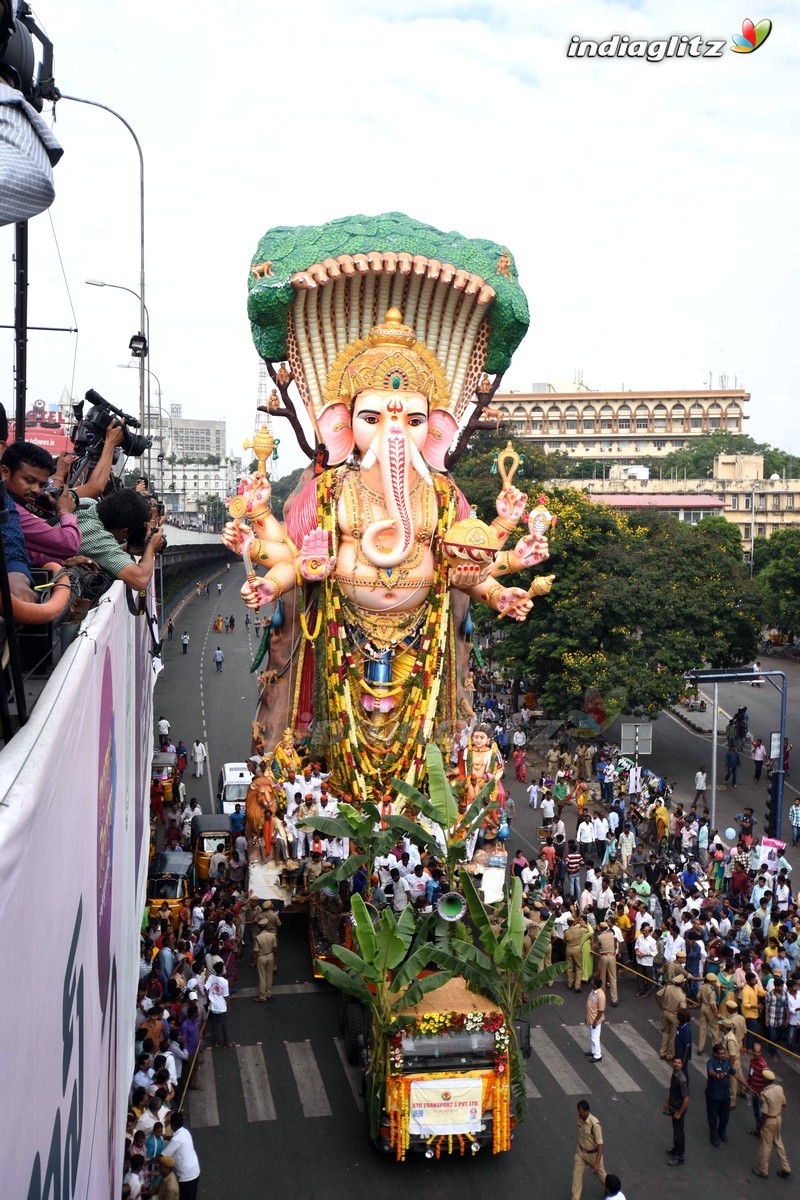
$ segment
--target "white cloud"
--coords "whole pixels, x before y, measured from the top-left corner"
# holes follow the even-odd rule
[[[142,139],[146,174],[147,297],[151,315],[152,367],[162,382],[165,402],[182,401],[185,413],[228,418],[231,446],[251,431],[258,373],[245,310],[247,267],[259,238],[270,225],[315,223],[351,212],[403,211],[432,224],[498,240],[513,249],[532,309],[532,327],[507,378],[512,386],[571,377],[577,367],[592,387],[692,387],[725,370],[752,390],[750,433],[800,453],[800,421],[793,406],[792,351],[798,320],[795,284],[797,256],[797,15],[775,15],[772,37],[756,55],[656,62],[566,58],[570,35],[601,39],[615,32],[651,38],[686,32],[730,39],[742,18],[726,4],[675,5],[656,0],[637,5],[565,2],[547,7],[524,2],[470,3],[411,0],[389,17],[364,0],[267,6],[253,2],[179,4],[141,11],[113,0],[101,8],[82,0],[60,7],[43,0],[40,14],[56,47],[56,79],[61,89],[118,108]],[[58,196],[52,212],[81,329],[75,391],[93,386],[131,411],[137,407],[136,373],[117,370],[139,318],[134,298],[82,284],[90,276],[138,289],[138,170],[134,147],[125,129],[108,114],[63,100],[55,128],[67,151],[56,172]],[[30,323],[72,323],[46,216],[31,223]],[[30,397],[56,398],[71,381],[73,345],[69,334],[30,334]],[[0,282],[4,322],[13,321],[12,230],[4,230]],[[12,334],[0,341],[5,403],[12,401]],[[282,454],[293,443],[290,429],[280,428]]]

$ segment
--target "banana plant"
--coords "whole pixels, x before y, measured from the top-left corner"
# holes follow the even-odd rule
[[[467,840],[483,823],[487,813],[499,807],[497,800],[485,805],[484,800],[491,790],[493,784],[487,783],[476,796],[463,815],[459,815],[458,804],[446,774],[441,749],[434,743],[428,743],[425,753],[429,794],[425,794],[403,780],[392,779],[392,787],[412,803],[427,820],[436,824],[441,828],[445,846],[445,861],[449,892],[455,889],[456,873],[460,864],[465,860]],[[434,853],[440,853],[441,849],[438,845]]]
[[[500,918],[500,932],[495,932],[483,903],[470,876],[461,869],[460,883],[479,942],[478,946],[459,941],[457,955],[437,948],[437,966],[463,976],[474,990],[493,1000],[502,1011],[510,1035],[509,1060],[518,1121],[522,1119],[526,1105],[524,1063],[514,1021],[545,1005],[561,1005],[564,999],[552,993],[538,993],[566,970],[566,962],[545,967],[541,966],[551,942],[552,918],[542,926],[526,954],[524,947],[525,924],[522,913],[522,883],[517,877],[506,888],[500,911],[494,910]]]
[[[333,952],[341,965],[317,959],[317,968],[329,983],[359,1001],[371,1013],[372,1029],[369,1068],[369,1111],[372,1136],[377,1136],[383,1102],[384,1083],[389,1071],[390,1031],[400,1016],[401,1011],[418,1003],[425,994],[445,984],[455,972],[447,968],[420,977],[420,972],[438,957],[437,950],[426,942],[425,930],[418,930],[411,906],[406,907],[398,919],[388,907],[382,911],[375,927],[362,897],[355,893],[351,903],[359,952],[341,945],[333,946]]]
[[[312,889],[317,889],[333,881],[339,882],[351,878],[361,866],[365,868],[367,879],[366,895],[370,899],[375,858],[388,854],[402,836],[408,836],[417,844],[437,854],[439,848],[434,838],[418,824],[400,815],[382,816],[376,805],[366,801],[360,811],[348,803],[339,803],[338,815],[330,817],[319,815],[300,823],[299,828],[312,830],[325,836],[353,841],[357,852],[349,856],[339,867],[325,873],[312,883]]]

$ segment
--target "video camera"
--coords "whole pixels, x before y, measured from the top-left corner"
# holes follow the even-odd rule
[[[53,45],[37,24],[27,0],[5,0],[0,17],[0,77],[8,80],[11,86],[22,92],[23,96],[40,113],[45,100],[58,101],[60,95],[53,78]],[[34,37],[42,46],[42,61],[36,67],[36,52],[33,42]]]
[[[131,430],[140,428],[140,422],[109,402],[92,388],[85,393],[85,400],[90,402],[91,406],[84,417],[83,413],[84,401],[72,406],[78,423],[74,428],[71,435],[76,454],[80,456],[87,455],[91,458],[98,458],[102,451],[106,433],[114,418],[118,418],[122,423],[125,431],[121,446],[122,452],[131,457],[140,457],[152,444],[152,439]]]

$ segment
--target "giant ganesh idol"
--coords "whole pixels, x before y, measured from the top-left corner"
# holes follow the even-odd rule
[[[223,538],[247,563],[244,602],[272,617],[269,669],[257,716],[266,748],[274,748],[287,727],[310,737],[312,757],[325,756],[336,789],[379,803],[393,777],[421,785],[426,743],[433,738],[448,752],[458,723],[470,711],[465,687],[469,673],[469,601],[487,604],[503,617],[524,621],[536,595],[548,591],[551,577],[538,578],[530,590],[505,585],[503,576],[546,559],[549,515],[542,506],[530,512],[513,549],[506,547],[525,513],[528,499],[506,474],[491,527],[478,520],[447,470],[485,414],[503,371],[528,326],[527,306],[510,253],[499,245],[439,232],[399,214],[341,219],[317,228],[275,228],[263,236],[251,267],[249,309],[256,346],[278,388],[269,409],[289,420],[305,452],[315,460],[284,507],[282,526],[265,507],[265,456],[262,450],[257,471],[243,479]],[[298,391],[314,437],[310,442],[291,395]]]

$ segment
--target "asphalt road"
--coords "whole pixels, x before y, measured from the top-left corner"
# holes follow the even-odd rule
[[[742,1100],[731,1118],[730,1144],[717,1151],[708,1142],[701,1073],[692,1067],[685,1167],[666,1168],[671,1123],[661,1114],[668,1070],[658,1059],[658,1011],[652,999],[636,999],[630,979],[621,983],[620,1008],[610,1010],[603,1036],[604,1062],[593,1065],[585,1056],[584,998],[568,992],[561,980],[552,989],[564,1004],[534,1011],[533,1054],[528,1063],[531,1099],[511,1152],[497,1158],[483,1152],[474,1159],[395,1163],[377,1155],[366,1142],[355,1074],[342,1060],[337,993],[313,981],[304,917],[287,917],[281,932],[274,999],[267,1005],[252,1004],[255,980],[244,958],[239,991],[232,1001],[229,1028],[237,1048],[206,1053],[199,1089],[190,1091],[186,1115],[202,1162],[201,1196],[261,1200],[268,1191],[301,1200],[346,1196],[351,1200],[407,1200],[410,1191],[433,1189],[442,1200],[483,1200],[496,1189],[510,1196],[568,1197],[575,1140],[575,1105],[584,1096],[604,1126],[607,1169],[619,1175],[628,1200],[695,1200],[705,1191],[771,1197],[791,1192],[791,1183],[774,1178],[768,1183],[751,1176],[758,1143],[744,1132],[752,1123],[751,1110]],[[155,715],[164,712],[188,745],[199,735],[208,743],[211,781],[223,762],[245,759],[256,699],[254,679],[248,673],[256,638],[244,631],[244,608],[238,595],[244,572],[237,566],[212,580],[211,599],[190,599],[175,620],[176,638],[165,646],[165,670],[156,688]],[[652,767],[677,782],[676,798],[692,798],[694,770],[710,761],[710,740],[665,714],[656,722]],[[797,1063],[783,1058],[778,1068],[789,1101],[783,1136],[796,1172],[800,1172],[800,1140],[797,1136],[800,1081]],[[775,726],[768,690],[738,687],[720,698],[729,712],[747,701],[754,733]],[[508,848],[534,847],[539,816],[527,808],[522,785],[506,779],[518,807]],[[760,813],[760,793],[747,764],[736,792],[720,791],[718,826],[722,829],[749,799]],[[217,612],[237,617],[234,635],[211,635],[210,624]],[[787,663],[791,699],[800,688],[800,666]],[[208,778],[195,782],[195,791],[207,811],[211,800]],[[603,1192],[587,1171],[583,1196],[592,1200]],[[217,675],[211,655],[218,642],[225,653],[224,671]],[[190,634],[189,653],[182,656],[179,638],[184,627]],[[789,737],[797,743],[792,700]],[[224,585],[217,599],[216,578]]]

